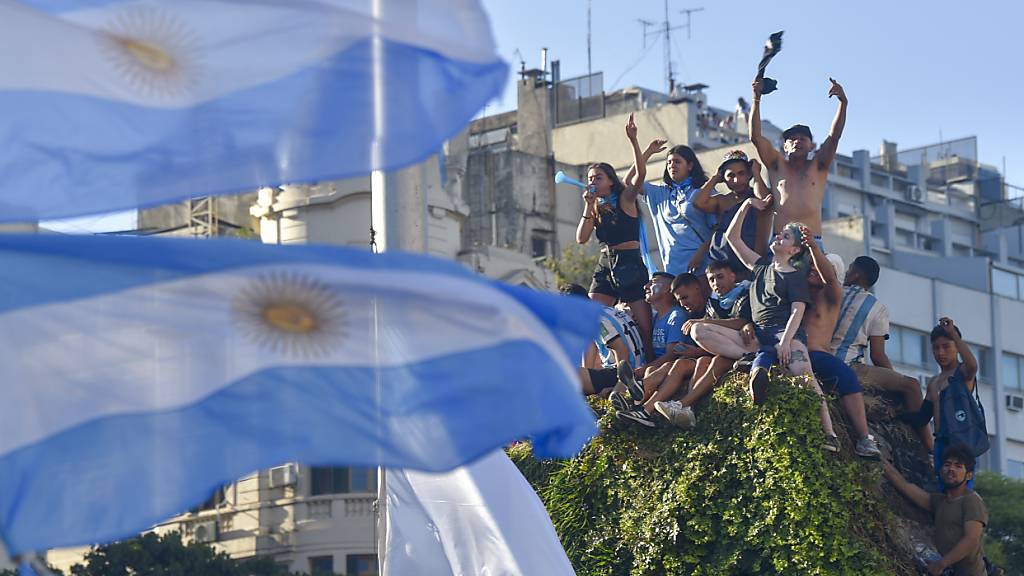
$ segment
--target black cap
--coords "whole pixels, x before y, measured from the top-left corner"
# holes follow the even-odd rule
[[[807,136],[811,140],[813,141],[813,137],[810,129],[808,126],[800,124],[796,124],[784,131],[782,134],[783,141],[802,134]]]

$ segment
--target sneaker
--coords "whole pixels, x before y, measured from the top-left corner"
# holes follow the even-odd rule
[[[834,435],[830,435],[825,437],[824,444],[824,449],[828,451],[838,453],[841,447],[838,437]]]
[[[690,406],[684,406],[678,401],[660,401],[655,403],[655,409],[671,423],[679,428],[688,429],[693,428],[696,423],[695,416]]]
[[[622,360],[617,365],[617,369],[618,379],[626,388],[635,402],[639,402],[643,400],[644,394],[643,388],[636,380],[632,369],[626,360]]]
[[[650,428],[654,428],[656,424],[654,420],[646,411],[642,406],[637,406],[630,410],[617,412],[617,417],[621,419],[629,420]]]
[[[854,451],[857,456],[867,459],[875,460],[879,460],[881,456],[880,450],[876,442],[872,436],[869,435],[859,439],[855,446]]]
[[[767,370],[762,369],[758,369],[753,372],[753,376],[749,382],[749,392],[754,404],[759,405],[763,404],[766,400],[768,383],[769,379]]]
[[[609,400],[616,411],[621,412],[632,410],[634,405],[631,401],[627,400],[626,395],[617,390],[613,390],[609,396]]]
[[[734,370],[740,373],[749,373],[751,370],[753,365],[753,361],[756,356],[756,353],[746,353],[734,362],[733,367]]]

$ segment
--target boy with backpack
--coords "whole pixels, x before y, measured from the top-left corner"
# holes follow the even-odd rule
[[[931,403],[935,428],[934,465],[940,487],[944,486],[941,472],[942,454],[947,447],[956,444],[965,444],[976,458],[988,450],[989,445],[984,415],[977,397],[977,381],[978,363],[968,345],[963,341],[961,332],[950,318],[944,316],[931,332],[930,337],[934,358],[941,372],[930,380],[926,393],[926,400]]]

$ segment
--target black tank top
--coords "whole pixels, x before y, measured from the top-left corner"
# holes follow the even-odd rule
[[[613,246],[627,242],[639,240],[640,225],[639,210],[637,206],[637,217],[631,216],[620,208],[621,199],[617,199],[615,203],[610,206],[614,208],[610,211],[600,210],[601,219],[594,230],[599,241],[609,246]]]

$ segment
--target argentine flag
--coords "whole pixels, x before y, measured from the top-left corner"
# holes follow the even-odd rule
[[[496,55],[488,18],[476,0],[0,0],[0,222],[50,219],[150,206],[192,197],[251,191],[263,186],[337,179],[410,165],[438,151],[443,141],[460,131],[486,102],[500,93],[507,76],[507,66]]]
[[[592,413],[581,397],[574,363],[596,332],[601,308],[588,302],[505,285],[480,277],[455,263],[401,253],[377,254],[333,247],[264,245],[249,241],[0,235],[0,534],[10,553],[103,542],[130,536],[203,501],[214,488],[253,471],[293,460],[311,465],[378,466],[440,471],[460,466],[516,439],[531,437],[540,457],[570,457],[596,432]]]

